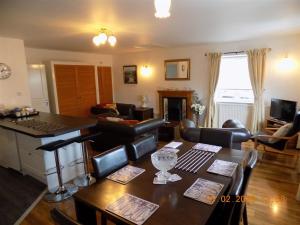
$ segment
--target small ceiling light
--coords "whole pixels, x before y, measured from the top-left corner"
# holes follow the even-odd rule
[[[171,0],[154,0],[155,10],[156,8],[155,17],[160,18],[168,18],[170,16]]]
[[[117,40],[115,36],[111,34],[113,33],[112,32],[107,30],[108,29],[102,28],[104,29],[101,29],[100,33],[97,35],[93,37],[93,42],[96,46],[105,45],[107,41],[109,42],[110,46],[114,47],[116,44]]]
[[[114,47],[116,44],[117,40],[115,36],[112,35],[108,37],[108,41],[111,46]]]

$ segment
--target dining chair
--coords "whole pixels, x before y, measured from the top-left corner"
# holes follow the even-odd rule
[[[133,161],[135,161],[150,153],[154,152],[157,148],[157,144],[154,135],[149,135],[144,137],[143,137],[133,142],[127,147],[127,151],[129,159]]]
[[[93,166],[96,179],[101,179],[121,168],[128,164],[128,157],[126,152],[126,148],[123,144],[122,146],[118,146],[112,149],[95,156],[92,159],[92,164]],[[109,217],[104,211],[101,215],[101,223],[102,225],[106,225],[108,220],[114,221],[113,217],[109,218]],[[116,225],[119,225],[119,222],[115,222]]]
[[[118,146],[112,149],[95,156],[92,159],[92,163],[94,170],[95,176],[98,180],[99,179],[103,178],[115,171],[128,164],[128,159],[125,146],[123,144],[122,146]]]
[[[244,177],[239,196],[246,196],[248,184],[254,168],[256,165],[258,158],[258,152],[255,150],[251,150],[253,151],[250,151],[246,166],[244,172]],[[232,215],[230,224],[233,225],[239,225],[241,220],[242,219],[243,219],[243,223],[244,225],[248,225],[247,209],[246,202],[247,201],[236,201],[234,206],[233,213]]]
[[[233,177],[233,181],[232,182],[233,184],[229,191],[227,196],[226,197],[224,202],[224,200],[219,202],[217,206],[209,220],[208,225],[231,225],[232,216],[234,211],[234,209],[238,196],[240,196],[242,188],[244,176],[244,171],[242,166],[238,166],[236,172]]]
[[[199,142],[206,144],[221,146],[224,148],[232,148],[232,132],[224,130],[211,128],[201,128],[200,137]]]
[[[50,211],[51,218],[54,220],[55,225],[82,225],[79,223],[75,220],[64,213],[60,210],[56,208],[55,208]]]

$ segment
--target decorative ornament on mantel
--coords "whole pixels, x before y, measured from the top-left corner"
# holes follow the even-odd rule
[[[154,0],[155,10],[156,8],[155,17],[160,18],[166,18],[170,17],[171,0]]]
[[[114,36],[112,32],[105,28],[102,28],[99,34],[93,37],[93,42],[96,46],[105,45],[107,41],[111,47],[114,47],[116,44],[117,40],[115,36]]]
[[[147,106],[148,101],[149,103],[149,99],[147,95],[142,95],[140,96],[141,106],[142,108],[146,108]]]

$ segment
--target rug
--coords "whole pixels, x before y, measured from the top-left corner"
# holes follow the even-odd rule
[[[0,224],[7,225],[13,225],[23,214],[35,201],[42,193],[45,189],[46,185],[28,175],[23,176],[22,174],[12,169],[4,168],[0,166]]]

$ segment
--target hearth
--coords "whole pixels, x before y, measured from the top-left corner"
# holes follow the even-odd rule
[[[181,121],[182,119],[186,119],[186,98],[178,97],[165,97],[163,98],[164,104],[164,119],[168,121]]]
[[[192,112],[190,107],[192,103],[193,90],[160,90],[158,91],[159,95],[159,99],[160,113],[161,118],[163,118],[169,121],[180,121],[180,120],[188,118],[188,119],[192,119]]]

